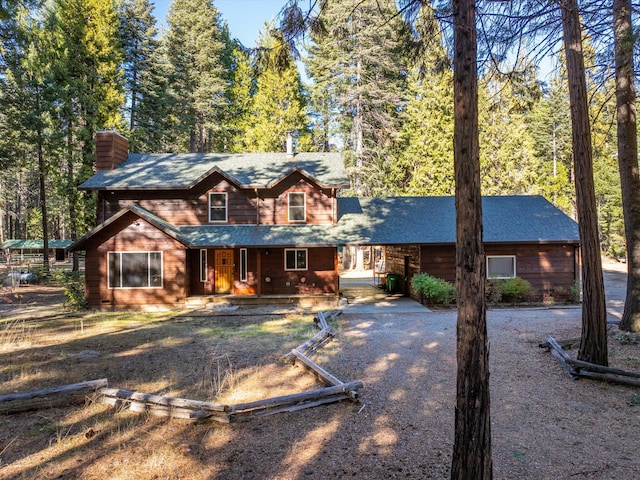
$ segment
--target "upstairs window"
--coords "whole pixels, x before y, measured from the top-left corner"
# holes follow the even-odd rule
[[[285,270],[307,270],[307,249],[285,249]]]
[[[516,256],[487,256],[487,278],[492,279],[503,279],[514,278],[516,275]]]
[[[162,252],[156,251],[151,252],[108,252],[108,287],[113,289],[118,288],[162,288]]]
[[[306,194],[303,192],[290,192],[288,195],[288,218],[289,222],[306,222]]]
[[[227,209],[228,200],[227,193],[223,192],[219,193],[215,192],[209,194],[209,222],[228,222],[228,207]]]

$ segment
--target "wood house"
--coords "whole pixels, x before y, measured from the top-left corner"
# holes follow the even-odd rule
[[[188,297],[229,294],[246,295],[323,295],[338,298],[337,246],[325,236],[326,228],[337,223],[337,191],[350,185],[341,157],[335,153],[205,154],[128,154],[128,141],[114,131],[97,133],[96,174],[79,187],[96,192],[99,226],[72,245],[72,250],[85,250],[86,294],[89,305],[97,307],[165,305],[183,306]]]
[[[483,196],[483,235],[487,276],[488,280],[518,277],[527,280],[535,291],[560,297],[569,295],[571,287],[581,278],[578,224],[541,196]],[[342,226],[358,224],[362,244],[372,243],[385,246],[385,270],[396,275],[400,280],[400,290],[417,299],[417,295],[410,289],[410,280],[414,274],[424,272],[453,283],[456,277],[455,264],[456,218],[454,197],[397,197],[393,198],[341,199],[339,215]]]
[[[387,271],[399,274],[406,292],[412,274],[424,271],[448,280],[455,279],[455,213],[453,197],[339,198],[337,193],[350,185],[340,153],[306,153],[230,154],[128,154],[128,140],[112,131],[97,134],[96,173],[80,187],[97,193],[98,226],[74,243],[69,249],[85,251],[86,298],[93,308],[181,306],[195,298],[202,300],[227,295],[281,298],[291,301],[305,297],[337,300],[339,292],[338,247],[346,245],[386,245]],[[483,204],[488,272],[493,276],[522,276],[537,288],[570,287],[578,276],[578,224],[541,197],[486,197]]]

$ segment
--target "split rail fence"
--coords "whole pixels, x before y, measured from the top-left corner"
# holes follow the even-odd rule
[[[572,379],[576,380],[580,378],[588,378],[638,387],[640,387],[640,373],[627,371],[615,368],[600,365],[580,360],[574,359],[564,350],[559,341],[550,336],[549,336],[545,342],[539,346],[542,348],[547,348],[558,361]]]
[[[57,407],[81,404],[94,400],[107,405],[136,412],[147,412],[157,416],[195,420],[209,419],[224,423],[231,423],[286,412],[292,412],[345,400],[357,401],[363,383],[358,381],[344,382],[309,358],[335,337],[336,333],[328,323],[342,312],[336,310],[326,313],[320,311],[314,321],[319,332],[286,355],[284,360],[291,364],[299,363],[322,381],[327,386],[309,391],[232,405],[227,405],[174,397],[170,397],[108,387],[107,379],[100,379],[35,391],[0,396],[0,414],[16,413],[44,408]]]

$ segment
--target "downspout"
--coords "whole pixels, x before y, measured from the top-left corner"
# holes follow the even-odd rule
[[[260,209],[259,204],[260,200],[257,187],[254,189],[256,196],[256,225],[259,225],[260,223]]]
[[[335,225],[337,222],[337,205],[336,190],[334,187],[332,190],[332,223]]]

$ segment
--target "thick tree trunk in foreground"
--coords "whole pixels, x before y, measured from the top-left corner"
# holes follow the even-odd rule
[[[613,6],[615,45],[617,119],[618,161],[620,172],[627,254],[627,289],[624,312],[619,329],[640,332],[640,184],[638,159],[633,57],[634,38],[631,20],[631,0],[614,0]]]
[[[456,189],[456,250],[457,318],[457,394],[455,418],[455,439],[452,463],[451,479],[492,479],[489,377],[489,354],[487,336],[485,296],[485,265],[482,232],[482,212],[480,182],[478,125],[475,8],[473,0],[453,0],[454,28],[454,87],[455,105],[454,154]]]
[[[572,126],[572,140],[576,190],[576,199],[583,264],[582,273],[583,302],[582,309],[582,329],[581,342],[578,359],[601,365],[608,365],[606,318],[606,311],[603,280],[593,173],[593,160],[582,43],[582,35],[577,0],[561,0],[561,5],[565,51],[567,68]]]

